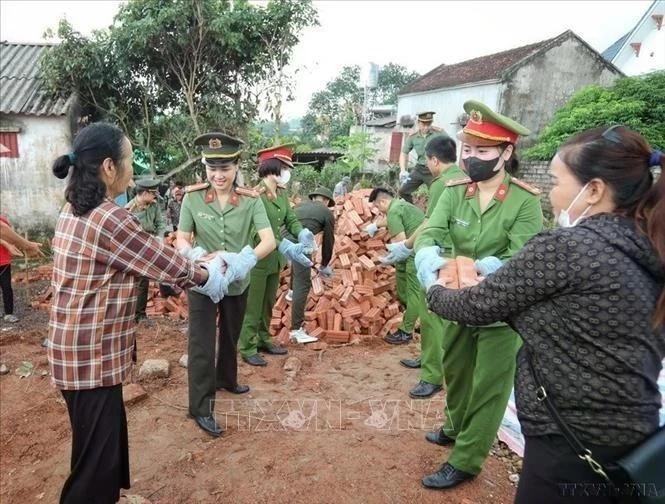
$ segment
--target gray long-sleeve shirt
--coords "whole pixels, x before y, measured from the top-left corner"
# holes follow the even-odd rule
[[[614,446],[636,444],[657,428],[661,400],[657,380],[665,353],[665,328],[654,328],[652,322],[657,303],[665,285],[665,268],[647,237],[637,229],[631,219],[611,214],[599,214],[586,219],[573,228],[561,228],[539,234],[500,269],[475,287],[455,291],[436,285],[428,291],[428,302],[431,310],[447,319],[471,325],[483,325],[499,321],[508,322],[520,335],[535,358],[546,389],[563,418],[585,442],[599,445]],[[544,406],[536,400],[536,385],[526,360],[524,347],[518,355],[518,368],[515,382],[518,416],[525,435],[544,435],[560,432]]]

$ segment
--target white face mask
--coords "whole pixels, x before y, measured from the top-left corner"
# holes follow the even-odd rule
[[[277,177],[277,182],[279,185],[286,186],[290,180],[291,176],[291,171],[289,170],[281,170],[280,175],[281,176]]]
[[[571,222],[569,212],[575,203],[584,192],[588,186],[588,182],[578,193],[566,210],[561,210],[557,217],[557,222],[560,227],[572,227],[579,223],[584,217],[591,207],[591,204],[583,211],[581,215]]]

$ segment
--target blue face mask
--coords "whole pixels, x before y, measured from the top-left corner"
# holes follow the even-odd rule
[[[561,210],[557,217],[557,222],[560,227],[572,227],[578,224],[585,216],[591,207],[590,204],[575,220],[571,222],[569,211],[575,203],[584,192],[588,186],[588,182],[578,193],[566,210]]]

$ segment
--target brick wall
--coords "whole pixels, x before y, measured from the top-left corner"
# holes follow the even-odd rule
[[[541,202],[545,216],[549,219],[552,214],[548,195],[552,186],[551,179],[549,172],[549,162],[545,161],[520,161],[519,177],[530,184],[534,185],[542,191],[541,198]]]

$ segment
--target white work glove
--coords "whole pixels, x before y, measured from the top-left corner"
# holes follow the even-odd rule
[[[332,267],[328,265],[319,269],[319,274],[325,278],[327,279],[332,277],[333,275],[333,271]]]
[[[193,287],[192,290],[209,297],[215,304],[219,303],[228,292],[228,282],[222,272],[224,262],[221,256],[218,253],[212,260],[201,265],[203,267],[208,271],[208,279],[204,285],[202,286]]]
[[[226,264],[226,271],[224,272],[224,276],[229,284],[245,278],[256,264],[257,262],[257,257],[253,249],[249,246],[245,246],[239,253],[225,252],[221,252],[220,255]]]
[[[482,259],[475,261],[476,270],[480,275],[484,277],[488,275],[493,273],[502,267],[503,263],[501,260],[493,256],[489,256]]]
[[[415,264],[417,271],[417,277],[422,287],[426,290],[428,290],[430,286],[436,282],[438,273],[441,268],[444,267],[447,261],[439,255],[441,249],[437,246],[429,246],[423,248],[416,253],[415,260]]]
[[[403,185],[410,180],[410,174],[406,171],[400,172],[399,179],[400,185]]]
[[[314,235],[309,229],[305,228],[304,227],[298,235],[298,240],[300,244],[304,245],[307,253],[311,254],[316,250],[316,246],[315,242]]]
[[[405,241],[399,241],[401,242],[387,244],[386,247],[389,251],[388,255],[379,259],[383,264],[393,264],[397,262],[402,262],[406,260],[412,253],[414,249],[410,249],[406,246]]]
[[[184,257],[193,262],[195,262],[207,255],[207,251],[199,246],[192,248],[191,246],[187,246],[179,250],[179,253]]]
[[[286,258],[299,263],[304,266],[309,267],[313,265],[312,261],[305,255],[306,247],[301,243],[294,243],[286,239],[282,239],[278,248],[279,252],[283,254]]]
[[[371,222],[365,229],[365,230],[368,234],[370,237],[374,237],[378,231],[378,227],[375,223]]]

